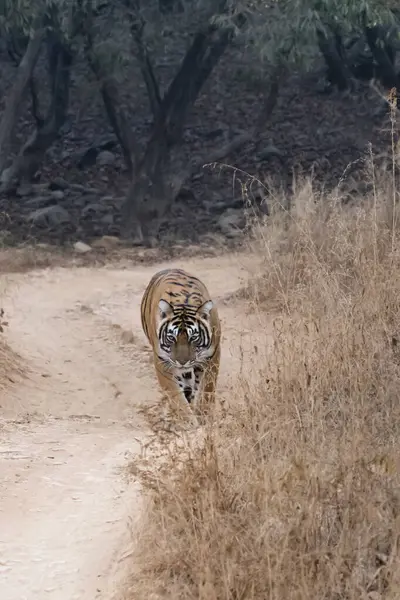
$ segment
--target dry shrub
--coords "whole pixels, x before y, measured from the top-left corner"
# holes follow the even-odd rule
[[[8,326],[8,323],[5,317],[4,310],[0,308],[0,389],[7,389],[8,385],[12,382],[17,374],[22,374],[21,365],[21,358],[9,346],[4,336],[5,330]]]
[[[400,529],[400,246],[394,212],[377,194],[354,208],[344,208],[333,198],[325,198],[323,204],[316,202],[310,187],[299,193],[292,214],[277,214],[267,227],[259,226],[255,251],[263,257],[263,271],[251,285],[253,302],[265,324],[265,331],[275,330],[273,348],[262,348],[263,337],[255,334],[257,351],[238,377],[233,376],[231,397],[224,416],[208,426],[202,446],[170,451],[159,472],[149,468],[142,473],[144,486],[150,491],[150,504],[138,538],[135,572],[128,595],[130,599],[172,598],[176,600],[335,600],[394,599],[400,597],[399,533]],[[271,307],[281,309],[272,320],[270,314]]]
[[[15,377],[22,374],[21,367],[21,359],[8,345],[4,339],[0,338],[0,389],[7,389],[9,384],[15,381]]]

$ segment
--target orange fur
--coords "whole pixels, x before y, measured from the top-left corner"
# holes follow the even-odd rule
[[[141,304],[142,327],[152,347],[156,374],[163,393],[172,400],[204,410],[215,402],[215,391],[219,371],[220,357],[221,326],[217,310],[206,287],[199,279],[180,269],[167,269],[154,274],[144,293]],[[198,335],[197,345],[192,339],[193,332]],[[201,345],[199,339],[207,341],[208,346]],[[185,394],[192,395],[190,401]]]

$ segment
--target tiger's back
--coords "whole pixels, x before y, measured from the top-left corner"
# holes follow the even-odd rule
[[[141,319],[144,332],[152,346],[155,369],[162,391],[169,397],[185,403],[204,406],[214,402],[216,382],[218,377],[220,356],[221,326],[217,310],[204,283],[194,276],[181,269],[165,269],[155,274],[150,281],[144,293],[141,304]]]

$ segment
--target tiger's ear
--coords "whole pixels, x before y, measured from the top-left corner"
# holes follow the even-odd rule
[[[214,305],[211,299],[207,301],[202,305],[198,308],[197,313],[199,317],[207,321],[209,320],[211,311]]]
[[[159,316],[162,320],[169,317],[173,315],[173,308],[170,303],[162,299],[161,298],[158,305],[159,311]]]

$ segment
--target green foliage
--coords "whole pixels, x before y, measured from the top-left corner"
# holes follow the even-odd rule
[[[278,65],[305,68],[310,64],[318,51],[316,31],[337,31],[344,35],[348,35],[357,31],[361,32],[366,25],[390,24],[394,23],[394,12],[399,3],[394,0],[230,0],[227,4],[228,8],[225,12],[215,17],[215,22],[224,27],[229,23],[236,28],[237,35],[243,39],[246,49],[256,53],[264,64],[272,67]],[[239,29],[236,25],[239,15],[244,16],[245,25]]]
[[[43,13],[45,6],[45,2],[42,0],[1,0],[0,5],[0,26],[2,30],[8,32],[11,30],[18,29],[29,35],[34,27],[34,22],[38,15]]]
[[[310,3],[311,9],[315,14],[316,20],[323,24],[339,27],[342,32],[346,33],[357,30],[362,30],[365,25],[371,26],[385,23],[388,24],[394,22],[393,10],[396,4],[391,0],[315,0]]]
[[[17,31],[21,34],[28,36],[39,26],[56,26],[66,37],[70,37],[73,28],[72,22],[80,4],[85,4],[77,0],[0,0],[0,30],[7,33]]]

